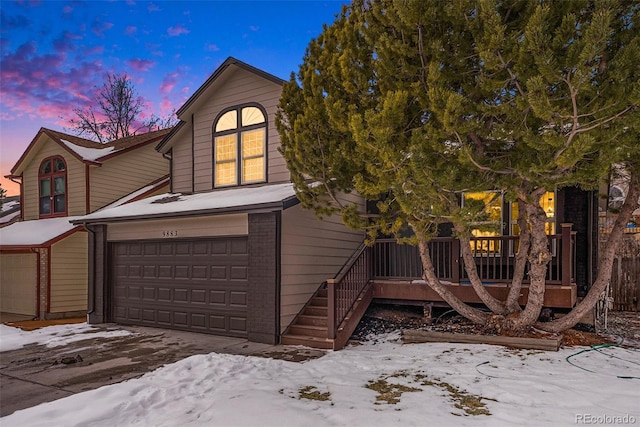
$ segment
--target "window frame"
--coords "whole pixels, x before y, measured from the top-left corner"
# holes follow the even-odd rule
[[[212,124],[212,180],[213,188],[224,188],[250,185],[268,182],[268,116],[265,108],[261,105],[254,102],[237,105],[224,109],[217,115]],[[243,171],[244,161],[256,158],[260,158],[260,156],[251,156],[243,159],[243,134],[260,129],[264,131],[263,140],[263,178],[259,180],[247,181],[243,181]],[[235,179],[234,183],[226,184],[219,184],[216,178],[217,170],[217,149],[216,139],[221,137],[235,135]],[[242,110],[251,107],[257,108],[263,115],[265,121],[255,124],[242,126]],[[230,111],[236,111],[236,128],[220,131],[216,131],[216,127],[221,118]]]
[[[57,155],[45,158],[41,162],[38,169],[38,210],[39,218],[43,219],[46,218],[63,217],[68,215],[68,168],[67,163],[62,156]],[[56,211],[55,196],[55,179],[63,176],[64,180],[64,204],[64,211]],[[49,180],[49,213],[42,213],[42,199],[48,196],[42,196],[42,180]],[[55,160],[60,160],[65,168],[61,171],[55,171]],[[46,173],[41,172],[44,166],[47,162],[50,162],[50,172]]]

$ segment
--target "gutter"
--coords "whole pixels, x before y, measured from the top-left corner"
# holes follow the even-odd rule
[[[75,225],[82,225],[87,226],[87,224],[102,225],[112,223],[131,221],[144,220],[171,219],[189,217],[226,214],[239,213],[261,213],[285,210],[297,203],[292,203],[288,198],[280,201],[255,205],[253,207],[244,205],[224,208],[204,209],[190,211],[176,212],[166,212],[153,214],[134,216],[126,216],[105,218],[85,219],[79,219],[70,222]]]

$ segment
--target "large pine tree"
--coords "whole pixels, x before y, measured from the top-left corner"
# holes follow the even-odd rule
[[[546,270],[551,256],[545,231],[546,214],[537,201],[547,191],[569,186],[596,188],[613,162],[624,162],[632,175],[629,195],[601,261],[598,276],[585,300],[561,320],[538,326],[555,332],[573,326],[596,302],[610,276],[614,251],[640,195],[640,26],[637,2],[619,1],[428,1],[356,0],[309,45],[299,72],[285,86],[276,123],[282,138],[282,152],[291,171],[301,203],[321,215],[340,210],[346,223],[368,230],[371,239],[382,232],[419,246],[426,282],[459,313],[478,323],[498,322],[503,329],[518,331],[536,323],[543,304]],[[471,230],[485,215],[484,203],[460,205],[461,193],[496,189],[519,205],[520,244],[516,260],[516,273],[507,299],[501,302],[487,293],[479,280],[469,242]],[[474,288],[492,315],[464,304],[436,279],[427,244],[444,222],[453,223],[455,236],[461,239],[462,257]],[[337,192],[355,191],[377,203],[377,215],[372,216],[338,202]],[[530,277],[529,298],[524,310],[517,304],[526,263]],[[414,237],[406,239],[406,227],[412,229]]]

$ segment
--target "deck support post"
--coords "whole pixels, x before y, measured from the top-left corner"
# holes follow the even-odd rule
[[[451,246],[451,258],[452,262],[451,264],[452,268],[451,275],[451,279],[452,283],[456,283],[456,284],[460,283],[461,258],[460,247],[460,239],[453,239]]]
[[[432,320],[433,303],[424,303],[423,306],[423,317],[425,321],[429,324],[431,324],[433,319]]]

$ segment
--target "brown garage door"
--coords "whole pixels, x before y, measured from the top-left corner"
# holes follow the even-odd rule
[[[246,237],[227,238],[200,240],[173,240],[120,242],[112,244],[112,269],[113,321],[125,324],[133,324],[210,333],[220,335],[247,337],[247,286],[248,258]]]

